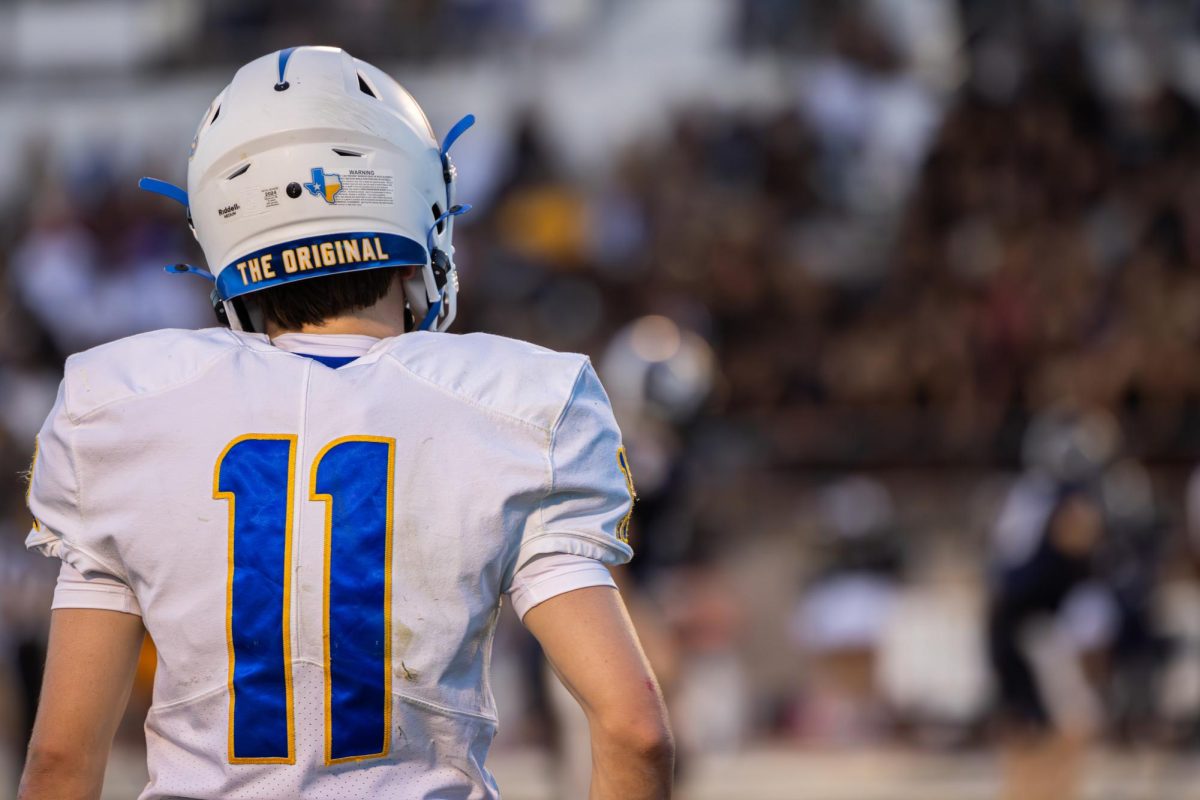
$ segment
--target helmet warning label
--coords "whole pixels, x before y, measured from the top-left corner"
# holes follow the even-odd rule
[[[351,169],[335,173],[327,171],[322,167],[315,167],[310,170],[312,180],[303,184],[310,195],[323,199],[328,204],[346,206],[389,206],[394,204],[394,178],[390,171],[367,169]]]
[[[394,178],[390,171],[362,169],[344,171],[342,189],[333,200],[334,204],[351,206],[390,205],[394,204]]]

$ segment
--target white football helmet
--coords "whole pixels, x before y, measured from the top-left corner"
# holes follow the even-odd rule
[[[188,207],[189,219],[215,280],[214,305],[232,326],[248,330],[252,323],[239,297],[270,286],[344,271],[412,265],[422,268],[404,287],[417,328],[444,331],[455,318],[458,282],[453,260],[453,217],[470,208],[454,204],[455,170],[446,153],[455,139],[475,121],[470,114],[453,127],[440,148],[425,114],[409,93],[381,70],[331,46],[287,48],[244,65],[204,113],[190,150],[187,192],[160,181],[143,179],[141,187],[175,198]],[[188,265],[173,265],[168,271],[206,273]]]

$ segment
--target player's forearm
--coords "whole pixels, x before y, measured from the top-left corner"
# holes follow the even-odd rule
[[[101,794],[107,754],[90,756],[83,752],[61,753],[40,749],[34,745],[29,751],[18,794],[18,800],[96,800]]]
[[[661,724],[644,726],[640,731],[631,727],[624,730],[605,730],[593,723],[591,727],[593,765],[589,800],[664,800],[670,797],[674,765],[674,742],[669,728],[664,719]]]

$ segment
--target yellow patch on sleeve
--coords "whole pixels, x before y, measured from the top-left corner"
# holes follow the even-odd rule
[[[632,477],[627,455],[625,448],[622,446],[617,449],[617,464],[624,478],[630,499],[629,510],[618,523],[616,533],[619,540],[628,544],[629,539],[629,529],[633,513],[638,497]]]
[[[33,453],[27,475],[27,484],[25,498],[27,509],[29,506],[32,489],[32,484],[37,462],[39,447],[38,439],[35,437]],[[32,524],[33,531],[41,531],[41,526],[36,517],[33,517]]]

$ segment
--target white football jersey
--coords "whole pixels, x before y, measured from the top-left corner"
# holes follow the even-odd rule
[[[587,359],[493,336],[414,333],[379,341],[362,357],[338,369],[274,347],[265,336],[212,329],[159,331],[115,342],[70,358],[56,404],[40,434],[28,501],[36,521],[26,545],[63,560],[85,574],[113,575],[131,587],[159,654],[153,701],[146,723],[150,781],[141,798],[495,798],[499,793],[483,763],[497,723],[487,670],[500,600],[517,566],[540,554],[569,553],[616,565],[632,557],[625,539],[632,490],[619,433],[606,397]]]

